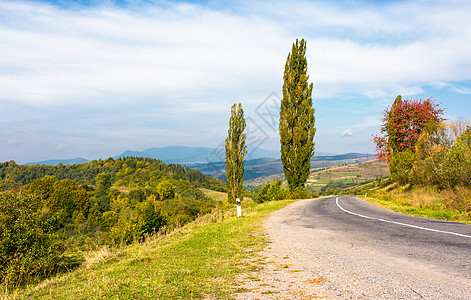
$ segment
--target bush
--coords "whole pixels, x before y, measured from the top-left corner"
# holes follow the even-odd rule
[[[298,189],[291,191],[290,190],[286,198],[293,199],[305,199],[309,198],[309,195],[306,189],[304,188],[298,188]]]
[[[402,184],[410,183],[412,179],[412,171],[413,167],[416,163],[417,159],[415,153],[410,150],[406,150],[406,151],[394,153],[391,158],[390,163],[390,174],[392,180]]]
[[[464,139],[458,139],[453,145],[451,149],[444,155],[443,161],[439,165],[441,170],[442,180],[444,184],[448,187],[463,186],[471,186],[471,148]]]
[[[145,234],[151,234],[155,232],[158,232],[160,228],[166,225],[166,221],[158,209],[156,209],[154,201],[148,200],[140,204],[139,209],[139,215],[140,217],[139,222],[141,234],[141,238]]]
[[[60,266],[65,262],[63,254],[65,250],[65,245],[51,229],[52,229],[40,214],[40,203],[37,198],[20,192],[0,194],[0,197],[0,246],[0,281],[6,286],[13,287],[28,283],[35,282],[50,275],[60,271]]]
[[[175,193],[176,187],[170,182],[166,180],[167,181],[163,181],[157,185],[157,194],[159,195],[159,199],[163,200],[167,199],[171,199],[175,197]]]
[[[277,179],[275,179],[271,184],[268,180],[262,187],[261,190],[257,193],[256,198],[255,197],[257,203],[262,203],[267,201],[280,200],[286,199],[286,198],[288,194],[286,190],[281,186],[281,181]]]

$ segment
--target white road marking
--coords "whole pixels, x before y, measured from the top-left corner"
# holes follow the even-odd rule
[[[377,218],[375,218],[359,214],[349,211],[340,206],[339,201],[338,202],[339,197],[336,198],[336,203],[339,208],[343,211],[349,214],[350,214],[364,218],[369,219],[376,220],[388,223],[396,224],[398,225],[410,227],[423,230],[448,234],[454,235],[462,237],[471,238],[471,236],[469,235],[462,234],[458,233],[439,230],[427,228],[419,226],[403,223]]]

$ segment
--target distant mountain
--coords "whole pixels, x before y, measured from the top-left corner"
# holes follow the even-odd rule
[[[79,158],[69,159],[55,159],[42,161],[29,163],[25,163],[25,165],[38,165],[36,164],[43,165],[49,165],[56,166],[60,164],[58,163],[61,163],[65,165],[68,164],[72,165],[86,163],[90,161],[83,158],[77,157]]]
[[[127,150],[121,154],[112,158],[131,157],[145,157],[157,159],[169,164],[177,164],[186,165],[191,167],[197,164],[209,164],[222,162],[224,165],[225,157],[225,150],[220,148],[199,147],[177,146],[166,146],[168,147],[151,148],[141,151]],[[255,164],[259,165],[258,159],[265,159],[280,160],[280,150],[268,150],[261,148],[255,148],[249,146],[246,158],[247,163],[252,160]],[[80,164],[90,161],[83,158],[76,158],[74,159],[54,159],[29,163],[25,163],[25,165],[33,165],[37,164],[44,165],[52,165],[56,166],[60,163],[64,164]],[[335,157],[334,153],[316,152],[314,158],[325,156],[330,156]]]
[[[134,151],[128,150],[117,156],[115,158],[130,156],[155,158],[161,160],[166,163],[183,164],[190,165],[200,163],[208,163],[225,161],[225,153],[224,149],[201,147],[173,146],[166,146],[168,147],[154,148],[150,148],[143,151]],[[250,149],[249,147],[248,154],[251,158],[272,157],[279,155],[279,151],[273,151],[257,148],[259,149]]]
[[[168,147],[154,148],[150,148],[143,151],[136,151],[128,150],[113,158],[134,156],[135,157],[147,157],[161,160],[166,163],[183,164],[189,165],[200,164],[206,164],[220,162],[225,162],[225,150],[220,148],[197,147],[179,146],[166,146]],[[280,159],[280,150],[268,150],[261,148],[249,147],[246,159],[251,160],[263,158]],[[332,153],[325,153],[321,152],[315,154],[315,156],[324,155],[336,155]]]
[[[150,148],[143,151],[134,151],[128,150],[119,155],[113,158],[128,157],[132,156],[135,157],[147,157],[151,158],[158,159],[166,163],[170,163],[179,164],[186,163],[209,162],[206,158],[211,156],[215,150],[214,148],[200,147],[172,146],[157,148]]]
[[[331,161],[348,160],[360,158],[373,158],[376,156],[373,154],[351,153],[347,153],[345,154],[329,154],[318,156],[314,156],[311,161],[326,161],[333,160]]]

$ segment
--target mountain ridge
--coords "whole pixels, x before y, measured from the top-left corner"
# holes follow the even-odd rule
[[[125,157],[145,157],[158,159],[166,163],[180,164],[184,165],[203,164],[221,162],[225,161],[225,154],[223,148],[200,147],[180,146],[167,146],[163,147],[155,147],[146,149],[142,151],[131,150],[127,150],[120,154],[113,157],[115,159]],[[248,161],[256,159],[268,158],[275,159],[280,159],[280,150],[267,150],[262,148],[248,147],[248,153],[246,159]],[[52,159],[41,161],[26,163],[23,165],[58,165],[59,163],[66,164],[78,164],[87,162],[90,160],[78,157],[73,159]],[[337,154],[320,152],[315,154],[315,156],[321,156],[325,155],[330,156]]]
[[[68,159],[53,159],[35,162],[33,162],[22,164],[25,165],[38,165],[36,164],[43,165],[49,165],[56,166],[60,164],[61,163],[64,165],[68,164],[72,165],[86,163],[90,161],[86,159],[81,157],[76,157],[78,158]]]
[[[176,164],[183,165],[198,170],[205,175],[218,179],[225,180],[225,160],[224,149],[204,147],[170,146],[158,148],[150,148],[140,151],[127,150],[112,158],[115,159],[126,157],[146,157],[160,160],[167,164]],[[283,173],[283,166],[281,162],[279,151],[269,150],[258,148],[249,148],[249,154],[246,158],[244,177],[247,181]],[[336,154],[319,152],[311,160],[311,168],[329,167],[337,165],[363,162],[374,158],[373,154],[352,153]],[[24,165],[52,165],[56,166],[61,163],[65,165],[68,164],[79,164],[88,162],[88,160],[81,158],[73,159],[56,159],[26,164]]]

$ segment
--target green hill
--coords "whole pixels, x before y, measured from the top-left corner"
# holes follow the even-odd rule
[[[140,157],[124,157],[115,159],[111,158],[104,160],[96,160],[79,164],[73,164],[43,165],[39,164],[31,165],[18,165],[13,161],[0,163],[0,189],[7,190],[12,189],[19,185],[23,185],[28,184],[37,179],[47,176],[55,176],[57,180],[69,179],[79,184],[83,184],[94,185],[96,181],[96,176],[101,173],[108,173],[112,186],[120,186],[143,187],[147,185],[152,186],[152,182],[157,182],[161,179],[185,180],[201,187],[209,188],[217,190],[225,190],[225,186],[223,182],[206,176],[200,172],[181,165],[173,164],[168,164],[156,159]]]
[[[73,271],[55,277],[38,284],[32,284],[3,294],[9,299],[126,299],[234,299],[237,293],[247,291],[240,288],[235,276],[263,266],[257,262],[257,253],[268,243],[260,231],[262,220],[272,212],[283,207],[293,201],[277,201],[260,205],[247,204],[243,212],[244,218],[236,218],[234,209],[224,211],[217,210],[167,235],[154,236],[141,243],[137,243],[113,249],[103,248],[88,253],[82,266]]]
[[[104,246],[113,247],[144,240],[151,235],[158,232],[164,233],[181,226],[207,213],[220,204],[204,194],[201,189],[225,191],[225,182],[204,175],[197,171],[184,166],[164,163],[158,160],[146,158],[127,157],[127,158],[100,160],[82,164],[49,166],[41,165],[26,166],[18,165],[14,162],[7,162],[0,164],[0,187],[3,191],[0,195],[0,283],[10,287],[36,281],[67,269],[75,268],[83,259],[83,252]]]

